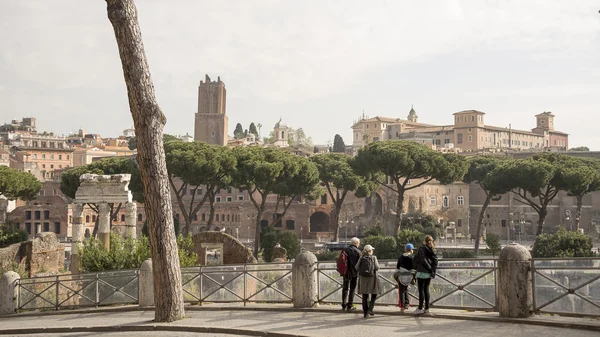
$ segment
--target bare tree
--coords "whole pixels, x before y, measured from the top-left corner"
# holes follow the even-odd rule
[[[185,316],[180,266],[172,213],[172,208],[163,142],[163,130],[166,120],[156,100],[154,88],[146,58],[137,16],[137,10],[133,0],[106,0],[108,17],[114,29],[125,79],[131,113],[134,121],[138,153],[138,159],[145,198],[145,208],[147,216],[153,266],[155,321],[162,322],[170,322],[181,319]]]

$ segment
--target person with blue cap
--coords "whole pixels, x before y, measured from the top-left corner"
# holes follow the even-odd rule
[[[398,259],[396,267],[397,271],[394,275],[399,286],[398,306],[403,314],[409,306],[409,293],[408,289],[411,283],[413,282],[415,273],[413,263],[413,252],[414,248],[413,244],[409,243],[405,245],[405,252]]]

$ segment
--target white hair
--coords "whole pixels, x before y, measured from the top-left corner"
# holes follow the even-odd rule
[[[356,246],[358,246],[360,242],[360,241],[357,237],[353,237],[351,240],[351,243]]]

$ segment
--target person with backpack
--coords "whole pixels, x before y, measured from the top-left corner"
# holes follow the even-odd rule
[[[375,316],[373,311],[377,295],[382,293],[382,287],[379,280],[378,275],[379,264],[377,258],[373,253],[374,249],[371,245],[366,245],[363,250],[356,266],[359,276],[358,284],[359,292],[362,296],[362,303],[364,318],[368,318],[368,315]]]
[[[396,267],[397,271],[394,275],[399,286],[399,290],[398,305],[402,313],[409,308],[409,294],[408,290],[411,283],[413,284],[414,280],[415,274],[413,263],[413,252],[414,248],[413,244],[409,243],[405,245],[405,253],[400,256],[397,262]]]
[[[360,241],[357,237],[351,238],[351,244],[340,253],[337,262],[337,270],[343,278],[342,297],[342,310],[350,311],[354,310],[353,301],[357,284],[358,274],[356,267],[358,261],[361,253],[359,249]]]
[[[419,305],[414,314],[420,314],[429,313],[430,296],[429,289],[431,280],[435,278],[438,263],[438,259],[435,250],[435,244],[432,236],[427,235],[424,240],[423,244],[418,251],[413,262],[416,270],[417,270],[416,276],[418,285],[419,295]]]

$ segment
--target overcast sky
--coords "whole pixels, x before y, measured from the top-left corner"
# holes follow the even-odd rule
[[[600,4],[596,0],[535,1],[482,0],[462,1],[455,0],[387,1],[321,0],[284,1],[267,0],[137,0],[139,19],[159,102],[167,118],[166,133],[193,135],[194,114],[197,109],[197,86],[207,72],[214,80],[218,75],[226,83],[230,134],[238,121],[246,127],[252,122],[263,124],[262,134],[267,134],[280,117],[291,127],[304,129],[316,143],[327,143],[339,132],[349,145],[352,141],[351,126],[363,111],[369,116],[406,117],[413,104],[422,123],[451,124],[453,112],[475,109],[486,112],[485,124],[529,130],[535,126],[534,115],[544,111],[553,111],[557,129],[570,133],[570,147],[584,145],[599,151],[600,75]],[[111,25],[107,18],[105,0],[0,0],[0,103],[0,123],[26,116],[37,117],[38,129],[65,134],[82,127],[88,132],[115,137],[132,124],[120,62]]]

